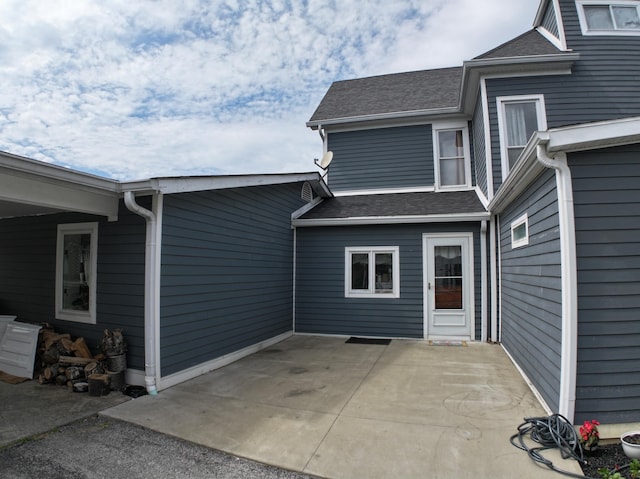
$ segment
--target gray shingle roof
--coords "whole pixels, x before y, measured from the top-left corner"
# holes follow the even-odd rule
[[[536,30],[531,30],[497,47],[474,58],[476,60],[494,58],[505,58],[527,56],[557,54],[563,52],[555,46]]]
[[[479,200],[475,191],[460,191],[456,192],[422,192],[347,196],[328,198],[311,210],[302,215],[299,219],[325,219],[348,218],[378,217],[417,216],[452,214],[486,213],[486,209]]]
[[[458,107],[462,72],[462,67],[441,69],[409,72],[334,82],[325,95],[309,121],[314,121],[410,111],[417,111],[453,107]]]
[[[313,123],[319,123],[323,121],[364,117],[363,116],[435,110],[443,108],[455,108],[459,106],[461,83],[463,71],[462,67],[447,68],[400,73],[348,80],[334,82],[327,92],[309,121]],[[531,30],[473,59],[476,60],[557,54],[563,52],[535,30]]]

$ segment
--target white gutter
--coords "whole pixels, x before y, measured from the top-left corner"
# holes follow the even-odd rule
[[[150,395],[157,395],[156,379],[157,375],[156,366],[156,332],[155,328],[157,315],[156,300],[157,283],[156,264],[156,255],[157,247],[156,228],[157,220],[155,214],[136,203],[135,196],[132,191],[125,191],[124,196],[124,201],[127,208],[132,212],[146,219],[145,271],[144,319],[145,355],[145,384],[147,391]]]
[[[566,417],[569,421],[573,423],[575,408],[578,330],[577,293],[577,264],[574,208],[571,172],[567,164],[566,154],[562,152],[557,153],[554,157],[550,157],[547,150],[549,135],[540,134],[541,138],[537,148],[537,160],[546,167],[555,169],[557,186],[560,232],[561,272],[562,296],[562,332],[561,355],[561,370],[559,400],[559,413]]]
[[[294,219],[292,222],[293,226],[306,227],[337,226],[370,225],[397,224],[433,223],[462,222],[475,222],[489,219],[489,213],[480,213],[442,214],[426,215],[384,216],[375,216],[332,218],[302,219]]]

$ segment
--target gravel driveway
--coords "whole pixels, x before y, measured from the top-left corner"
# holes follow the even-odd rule
[[[96,415],[56,429],[47,433],[24,440],[0,450],[0,477],[15,479],[43,477],[50,479],[123,479],[146,478],[162,479],[201,478],[249,478],[310,479],[315,477],[269,466],[230,455],[140,427],[132,424]]]

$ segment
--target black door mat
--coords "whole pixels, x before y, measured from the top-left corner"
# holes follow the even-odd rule
[[[387,345],[391,343],[391,339],[379,338],[368,338],[350,337],[345,343],[362,344]]]

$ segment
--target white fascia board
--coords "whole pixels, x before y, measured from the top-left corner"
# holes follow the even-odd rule
[[[640,117],[628,118],[583,124],[549,130],[547,150],[553,152],[563,151],[567,152],[588,150],[640,143]]]
[[[318,205],[324,201],[322,197],[318,197],[313,200],[292,213],[291,216],[292,221],[294,221],[298,218]]]
[[[355,116],[312,121],[307,121],[306,126],[314,130],[319,128],[320,126],[325,129],[334,125],[357,123],[369,123],[375,121],[386,121],[402,119],[427,118],[435,116],[443,116],[459,113],[459,107],[452,107],[432,109],[407,111],[389,112],[376,114]]]
[[[307,181],[314,184],[314,190],[323,197],[332,195],[318,172],[314,172],[308,173],[295,173],[248,175],[205,176],[153,178],[151,182],[154,190],[167,194],[214,190],[292,183]],[[129,190],[129,184],[123,183],[123,190]],[[132,188],[139,185],[139,181],[131,184]]]
[[[20,156],[5,152],[0,152],[0,173],[4,170],[11,171],[24,176],[31,176],[39,178],[43,181],[54,182],[63,182],[73,184],[80,188],[101,189],[109,192],[113,192],[117,191],[118,181],[70,169]]]
[[[292,224],[296,227],[346,226],[363,225],[413,224],[420,223],[441,223],[464,222],[476,222],[489,219],[489,213],[470,213],[468,214],[417,215],[395,216],[380,216],[358,217],[315,219],[301,219],[293,220]]]
[[[366,196],[384,194],[418,193],[435,192],[435,187],[406,187],[404,188],[371,189],[365,190],[348,190],[335,192],[333,196],[337,197],[360,196]]]

